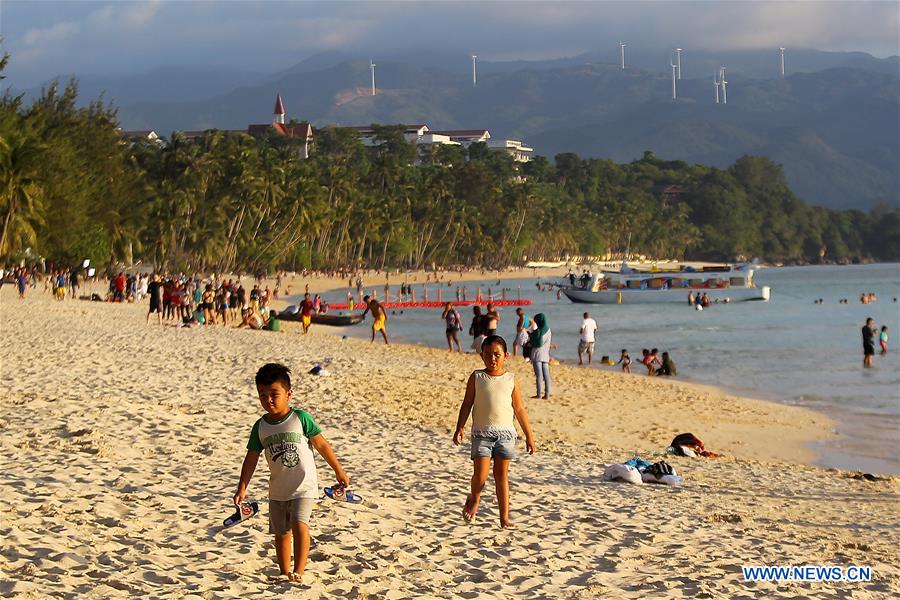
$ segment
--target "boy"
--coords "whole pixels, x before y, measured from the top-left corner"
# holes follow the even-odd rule
[[[247,496],[247,487],[256,467],[260,453],[264,452],[270,472],[269,487],[269,529],[275,536],[275,545],[280,574],[295,582],[301,581],[311,546],[308,523],[313,505],[320,494],[312,449],[316,450],[334,471],[337,481],[344,486],[349,486],[349,480],[335,454],[311,416],[304,411],[289,407],[292,394],[289,369],[285,365],[270,363],[260,368],[255,379],[259,400],[266,414],[255,422],[251,432],[237,490],[233,498],[234,504],[239,505]],[[289,571],[293,536],[293,571]]]

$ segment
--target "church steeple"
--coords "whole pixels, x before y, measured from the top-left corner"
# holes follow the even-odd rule
[[[275,105],[274,112],[275,117],[274,119],[274,123],[283,125],[285,122],[285,114],[286,114],[280,94],[278,93]]]

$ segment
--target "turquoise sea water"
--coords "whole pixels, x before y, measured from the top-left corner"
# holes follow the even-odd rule
[[[476,282],[467,284],[470,299],[479,285],[483,292],[490,286],[497,297],[501,286],[535,300],[526,314],[546,313],[558,348],[552,355],[564,362],[577,362],[578,329],[585,309],[599,322],[595,359],[605,354],[617,360],[622,348],[627,348],[633,359],[640,356],[642,348],[656,348],[670,352],[683,379],[722,386],[740,394],[807,406],[826,413],[839,422],[837,439],[818,448],[822,465],[900,474],[900,305],[892,300],[900,295],[900,264],[873,265],[788,267],[762,269],[756,276],[757,284],[772,286],[772,301],[714,305],[700,313],[683,304],[633,305],[576,305],[552,292],[537,292],[534,279]],[[445,348],[444,328],[439,309],[389,311],[389,330],[392,340]],[[891,352],[884,356],[876,354],[873,369],[862,369],[861,327],[869,316],[889,328]],[[514,308],[502,310],[500,332],[511,342],[515,321]],[[369,337],[368,326],[360,325],[344,331],[354,337]],[[862,292],[875,292],[879,299],[873,304],[861,304],[859,298]],[[467,329],[471,316],[470,310],[461,310]],[[340,293],[325,296],[335,302],[342,301]],[[446,297],[454,295],[455,286],[444,289]],[[435,298],[435,287],[431,285],[428,296]],[[838,304],[840,298],[847,298],[850,304]],[[471,339],[463,336],[464,350]],[[824,304],[813,304],[820,297]]]

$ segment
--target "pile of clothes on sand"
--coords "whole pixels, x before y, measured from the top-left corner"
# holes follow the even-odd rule
[[[685,481],[668,462],[662,461],[652,463],[639,457],[634,457],[626,462],[607,466],[601,478],[604,480],[625,482],[635,484],[652,483],[666,485],[680,485]],[[677,456],[716,458],[718,454],[706,450],[701,439],[690,433],[684,433],[676,436],[666,451]]]

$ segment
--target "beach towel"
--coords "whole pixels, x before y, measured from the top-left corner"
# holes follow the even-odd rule
[[[601,478],[610,481],[618,481],[635,484],[642,484],[643,482],[640,472],[635,467],[624,464],[613,464],[606,468]]]

